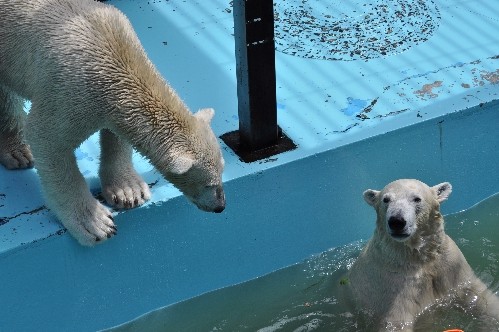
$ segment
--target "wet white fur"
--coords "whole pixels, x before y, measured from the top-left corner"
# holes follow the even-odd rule
[[[379,331],[394,330],[412,331],[414,322],[418,314],[438,299],[455,292],[465,306],[473,309],[475,315],[494,324],[494,319],[499,320],[499,300],[475,275],[457,245],[444,231],[444,221],[440,211],[440,203],[447,199],[452,189],[450,183],[444,183],[431,187],[417,180],[403,179],[388,184],[382,191],[366,190],[363,195],[367,203],[375,208],[377,215],[376,228],[374,234],[350,270],[349,277],[354,297],[361,308],[368,311],[379,322]],[[403,215],[407,220],[406,231],[411,235],[404,239],[392,237],[387,221],[394,214]]]
[[[201,209],[220,212],[226,206],[221,177],[223,161],[218,142],[209,125],[214,113],[213,109],[204,109],[193,115],[157,71],[146,55],[128,19],[114,7],[89,0],[0,0],[0,163],[10,169],[32,167],[35,158],[47,204],[73,236],[83,245],[92,245],[115,234],[116,230],[109,210],[92,197],[77,167],[74,151],[84,140],[97,131],[101,132],[101,153],[100,176],[103,195],[108,203],[118,208],[127,208],[140,205],[150,198],[149,188],[133,168],[131,160],[132,146],[148,158],[159,171]],[[32,107],[28,116],[22,111],[23,99],[32,100]]]

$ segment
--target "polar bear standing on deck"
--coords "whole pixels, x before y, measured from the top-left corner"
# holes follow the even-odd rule
[[[457,245],[444,231],[444,221],[440,211],[440,203],[447,199],[452,189],[450,183],[444,183],[431,187],[417,180],[402,179],[388,184],[382,191],[368,190],[364,192],[364,198],[368,204],[375,208],[377,215],[376,228],[373,236],[350,270],[350,282],[354,295],[361,307],[380,320],[379,330],[412,331],[415,318],[428,306],[453,291],[457,291],[466,308],[473,308],[475,315],[486,322],[499,321],[499,300],[475,275]]]
[[[221,178],[224,163],[218,142],[209,125],[214,113],[213,109],[204,109],[193,115],[159,74],[147,57],[128,19],[116,8],[90,0],[0,0],[0,163],[9,169],[33,167],[35,158],[47,204],[72,235],[83,245],[92,245],[117,233],[110,212],[91,195],[77,166],[74,151],[89,136],[100,130],[101,160],[99,173],[103,194],[108,204],[118,208],[129,208],[140,205],[150,198],[149,188],[132,167],[132,146],[151,161],[160,172],[202,210],[220,212],[225,208],[225,199]],[[23,99],[31,99],[32,107],[28,117],[23,111]]]

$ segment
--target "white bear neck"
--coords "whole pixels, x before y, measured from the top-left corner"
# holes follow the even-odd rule
[[[137,150],[152,161],[155,165],[170,158],[170,156],[190,148],[186,145],[196,134],[194,117],[173,90],[166,85],[161,79],[155,84],[162,85],[165,92],[156,94],[150,91],[144,91],[144,87],[137,86],[132,89],[128,88],[128,95],[126,99],[117,101],[118,116],[114,118],[112,130],[125,139]]]
[[[414,266],[420,268],[422,264],[430,263],[436,260],[441,254],[440,249],[445,239],[445,234],[442,226],[428,234],[415,233],[413,237],[403,242],[396,241],[390,237],[382,227],[378,226],[375,231],[375,234],[371,240],[370,246],[376,260],[384,261],[383,265],[390,262],[391,268],[394,272],[400,270],[407,270]]]
[[[117,134],[131,143],[136,149],[149,158],[153,155],[167,155],[171,149],[179,150],[178,144],[190,141],[186,137],[192,136],[195,131],[195,118],[177,94],[161,76],[149,59],[129,23],[120,13],[110,11],[106,20],[100,20],[96,22],[96,29],[100,31],[100,40],[104,41],[101,45],[100,63],[89,68],[89,75],[96,77],[93,81],[98,82],[96,88],[101,90],[100,97],[109,114],[105,117],[109,123],[103,124]]]

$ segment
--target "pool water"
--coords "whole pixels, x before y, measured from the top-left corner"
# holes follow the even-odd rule
[[[362,240],[347,245],[329,250],[297,264],[247,282],[208,293],[189,300],[153,311],[115,329],[119,331],[296,331],[367,331],[374,329],[368,317],[356,312],[348,296],[345,275],[367,241]],[[458,245],[477,275],[497,294],[499,289],[499,192],[467,210],[446,216],[446,231]],[[466,331],[474,331],[479,329],[481,323],[449,297],[432,306],[419,316],[414,331],[441,331],[452,328],[459,328]],[[496,325],[499,331],[499,322],[491,322]]]

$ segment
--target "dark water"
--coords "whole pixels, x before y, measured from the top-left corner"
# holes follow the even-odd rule
[[[342,285],[347,270],[354,262],[365,242],[356,242],[345,246],[335,248],[300,263],[248,282],[219,290],[170,306],[154,311],[116,329],[122,331],[264,331],[374,331],[368,318],[356,312],[349,298],[346,286]],[[446,216],[446,231],[456,242],[478,276],[495,292],[499,292],[499,193],[467,210],[456,214]],[[476,331],[481,323],[451,300],[444,300],[429,308],[418,318],[415,331],[441,331],[452,328],[459,328],[466,331]]]

